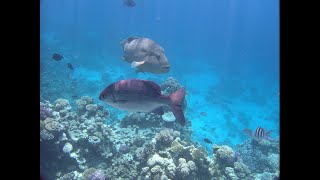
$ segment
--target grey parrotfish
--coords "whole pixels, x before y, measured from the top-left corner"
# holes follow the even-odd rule
[[[164,114],[163,106],[168,106],[170,107],[176,119],[181,125],[185,125],[185,119],[183,111],[181,107],[183,101],[185,97],[185,88],[180,89],[168,96],[162,94],[161,91],[160,86],[155,83],[151,81],[144,80],[138,79],[130,79],[126,80],[121,80],[117,82],[113,83],[104,89],[99,95],[99,99],[104,101],[111,106],[118,109],[125,110],[131,112],[150,112],[162,115]]]
[[[164,49],[158,44],[154,41],[148,38],[138,37],[129,37],[121,42],[121,43],[123,50],[123,54],[124,52],[122,59],[123,59],[129,63],[131,63],[131,68],[136,68],[136,72],[148,72],[156,74],[161,74],[169,72],[170,68],[170,65],[168,60],[166,56],[165,57]]]

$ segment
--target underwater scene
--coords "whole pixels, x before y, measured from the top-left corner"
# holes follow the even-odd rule
[[[279,0],[141,0],[40,0],[40,179],[49,180],[217,180],[228,179],[235,180],[246,179],[272,180],[280,178],[279,117]]]

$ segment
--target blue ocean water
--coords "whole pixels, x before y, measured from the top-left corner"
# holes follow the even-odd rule
[[[242,132],[244,128],[254,129],[259,126],[269,130],[273,130],[272,138],[279,139],[279,0],[273,0],[266,1],[260,0],[196,0],[136,0],[136,6],[131,8],[124,5],[121,0],[57,0],[53,1],[43,0],[40,6],[40,95],[40,99],[54,101],[59,98],[68,99],[72,104],[74,96],[90,96],[98,100],[98,95],[107,85],[122,79],[137,78],[151,80],[159,84],[163,83],[168,77],[174,77],[183,86],[187,88],[187,108],[184,115],[192,125],[192,138],[212,153],[212,145],[202,141],[206,137],[216,144],[224,144],[234,147],[250,138]],[[121,59],[123,54],[120,42],[124,39],[132,36],[145,37],[152,39],[164,48],[167,57],[171,65],[170,72],[165,74],[135,73],[128,63]],[[55,61],[50,57],[56,52],[62,54],[65,58],[60,61]],[[120,119],[125,116],[126,112],[116,110]],[[71,63],[75,67],[73,71],[67,68],[67,63]],[[105,104],[108,109],[113,108]]]

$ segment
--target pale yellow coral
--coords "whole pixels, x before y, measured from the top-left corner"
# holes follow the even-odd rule
[[[199,148],[195,148],[194,146],[191,150],[191,155],[192,155],[194,159],[206,159],[207,155],[208,155],[205,149],[201,147]]]
[[[175,154],[179,154],[184,150],[184,146],[180,144],[178,140],[180,139],[176,138],[172,143],[171,146],[170,151],[174,153]]]

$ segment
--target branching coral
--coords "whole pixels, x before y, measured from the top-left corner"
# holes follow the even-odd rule
[[[239,146],[236,152],[227,146],[214,146],[214,158],[209,157],[206,150],[191,139],[191,126],[190,121],[183,127],[171,122],[165,122],[160,115],[149,113],[129,113],[120,122],[114,111],[104,110],[104,106],[94,103],[93,98],[86,96],[76,101],[78,108],[74,112],[65,100],[61,99],[55,102],[53,106],[47,101],[45,107],[53,107],[52,116],[40,120],[40,128],[41,148],[51,153],[51,159],[44,159],[43,161],[54,163],[56,168],[52,170],[52,164],[41,169],[46,169],[54,180],[58,169],[58,179],[73,179],[77,180],[84,179],[135,179],[139,180],[154,179],[181,179],[185,180],[200,179],[251,179],[263,177],[276,177],[275,170],[278,166],[279,150],[274,142],[251,142],[246,145]],[[255,153],[252,159],[264,164],[262,169],[273,173],[258,176],[256,171],[251,171],[249,157],[253,152]],[[181,87],[173,79],[169,79],[166,85],[161,86],[169,93]],[[114,123],[108,124],[111,118],[115,119]],[[87,169],[82,173],[75,171]],[[260,159],[253,159],[260,155]]]

